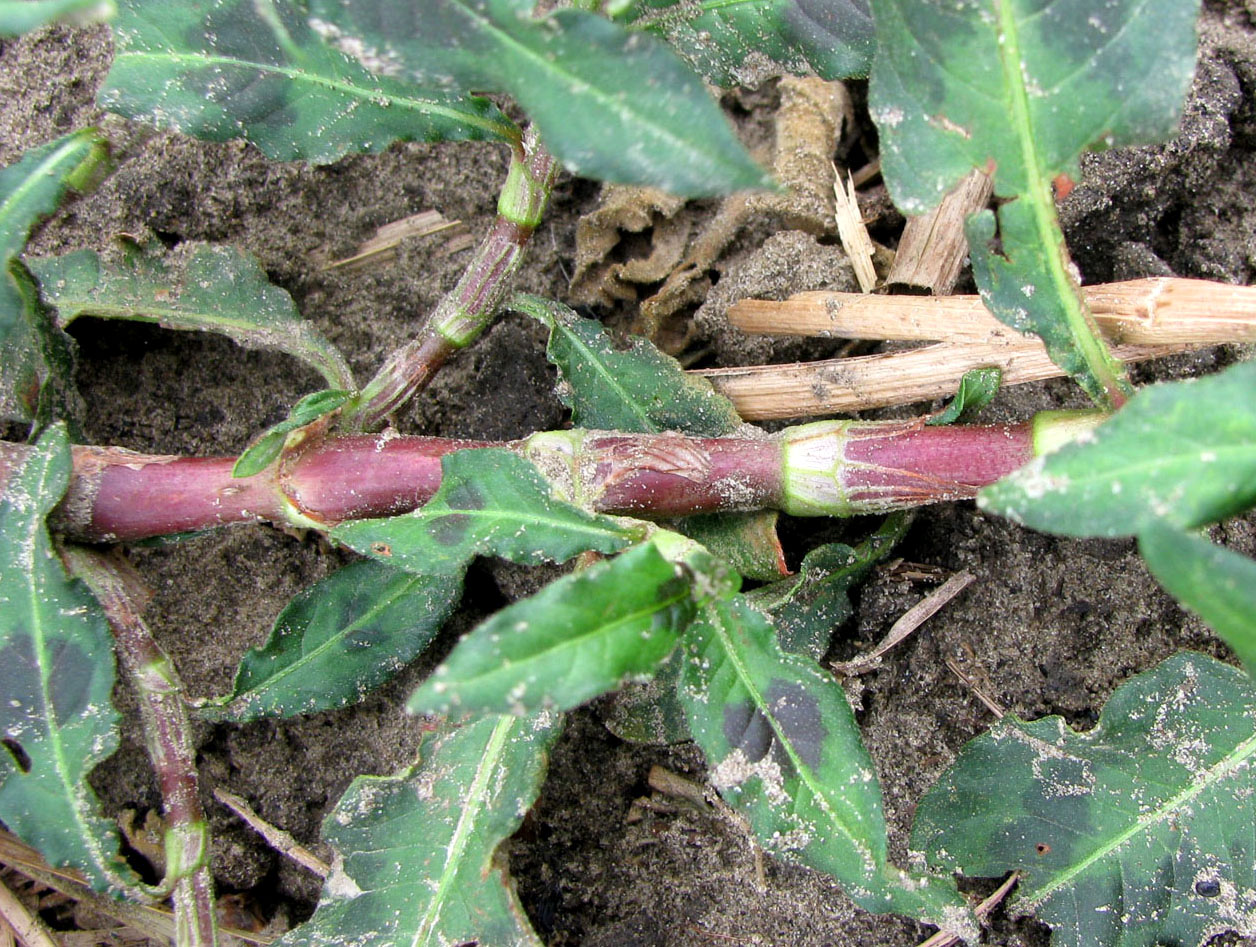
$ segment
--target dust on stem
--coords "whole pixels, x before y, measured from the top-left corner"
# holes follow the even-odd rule
[[[122,665],[139,695],[146,746],[160,784],[166,823],[165,851],[166,855],[165,878],[154,894],[172,897],[175,917],[175,942],[178,947],[217,947],[217,933],[212,873],[209,866],[209,827],[200,803],[194,750],[181,682],[170,659],[153,638],[140,614],[150,595],[120,553],[103,554],[80,547],[66,546],[60,552],[68,570],[87,584],[97,598],[110,624]]]
[[[435,374],[449,357],[478,338],[494,318],[522,259],[524,248],[542,217],[557,174],[558,164],[540,141],[534,129],[529,129],[522,141],[514,146],[507,178],[500,193],[496,220],[454,289],[443,298],[425,322],[417,337],[392,355],[360,393],[354,406],[341,413],[341,428],[347,430],[370,430],[428,385]]]
[[[245,479],[232,477],[233,459],[141,455],[112,448],[74,447],[74,471],[67,498],[52,514],[51,527],[65,537],[96,542],[129,541],[244,522],[270,522],[325,530],[347,520],[401,515],[424,505],[440,488],[444,455],[471,448],[504,447],[529,459],[561,494],[595,512],[661,518],[758,509],[781,509],[796,515],[847,516],[967,498],[1062,440],[1097,423],[1096,416],[1043,411],[1033,422],[1012,425],[929,427],[922,421],[822,422],[790,428],[774,436],[705,438],[670,433],[642,434],[578,429],[538,433],[523,441],[496,443],[389,435],[328,437],[292,453],[282,464]],[[31,449],[22,445],[0,444],[0,474]]]

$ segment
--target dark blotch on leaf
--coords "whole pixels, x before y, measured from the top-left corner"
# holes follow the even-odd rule
[[[727,704],[724,711],[723,733],[730,746],[734,749],[740,749],[749,763],[757,763],[765,757],[772,748],[774,736],[770,723],[749,700]]]
[[[471,519],[467,514],[453,513],[435,518],[431,523],[431,535],[438,544],[445,546],[458,546],[463,542],[470,526]]]
[[[477,487],[468,482],[461,482],[454,485],[445,496],[445,501],[449,508],[456,510],[479,510],[485,508],[485,500],[483,495]]]
[[[49,644],[51,663],[51,698],[58,725],[62,725],[82,715],[88,708],[92,679],[96,663],[83,649],[72,641],[60,640]]]
[[[820,765],[826,732],[818,703],[802,683],[775,679],[767,690],[766,696],[771,712],[794,751],[807,767],[817,769]]]

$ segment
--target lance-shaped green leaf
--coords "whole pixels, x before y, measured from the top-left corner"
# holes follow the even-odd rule
[[[971,370],[965,373],[962,377],[956,394],[944,409],[927,419],[926,424],[933,426],[949,425],[969,418],[990,402],[996,395],[1001,383],[1002,373],[1001,369],[991,367]]]
[[[8,296],[21,303],[16,323],[0,343],[0,417],[32,424],[38,431],[56,419],[68,421],[73,436],[77,431],[76,420],[82,415],[82,403],[75,389],[73,378],[76,346],[71,338],[57,326],[51,312],[41,300],[38,286],[28,270],[19,259],[10,259],[0,275],[0,296]]]
[[[119,844],[112,826],[96,814],[97,803],[86,777],[93,767],[116,749],[118,715],[110,703],[115,669],[110,632],[100,608],[82,583],[69,580],[46,531],[44,519],[66,491],[71,471],[69,444],[63,427],[52,427],[36,448],[10,472],[0,495],[0,746],[0,821],[35,848],[53,865],[82,868],[96,887],[105,887]]]
[[[962,898],[946,878],[911,874],[889,864],[881,793],[873,763],[863,746],[853,714],[840,685],[808,659],[782,652],[768,619],[739,595],[708,604],[687,631],[680,692],[693,734],[707,758],[712,783],[730,803],[747,817],[758,839],[769,853],[831,874],[857,903],[874,913],[897,912],[928,920],[965,937],[976,930]]]
[[[598,321],[582,318],[562,304],[521,293],[512,298],[510,306],[541,321],[551,330],[546,355],[558,367],[563,383],[558,390],[578,426],[594,429],[655,433],[674,430],[696,435],[719,436],[735,433],[742,423],[734,406],[704,379],[687,374],[678,363],[645,340],[633,338],[627,347],[617,346]],[[688,518],[679,528],[730,562],[742,574],[765,582],[779,577],[787,571],[776,532],[776,511]]]
[[[1251,674],[1256,674],[1256,562],[1230,549],[1217,545],[1198,535],[1166,523],[1153,521],[1139,532],[1139,548],[1150,570],[1160,583],[1186,607],[1197,614],[1228,644]]]
[[[68,22],[74,26],[109,19],[117,10],[112,0],[0,0],[0,37],[13,37],[55,22]]]
[[[1144,524],[1158,518],[1191,528],[1218,521],[1256,504],[1256,363],[1240,363],[1216,375],[1192,381],[1156,385],[1141,390],[1128,405],[1086,437],[1034,461],[978,494],[978,506],[1040,530],[1077,536],[1123,536],[1138,533]]]
[[[1256,688],[1241,671],[1199,654],[1183,652],[1119,687],[1104,707],[1097,727],[1077,734],[1058,716],[1027,722],[1008,715],[967,746],[918,807],[912,847],[925,852],[935,867],[972,876],[999,876],[1014,869],[1022,873],[1013,910],[1034,913],[1055,929],[1054,942],[1061,947],[1119,944],[1139,947],[1163,944],[1198,945],[1227,930],[1256,934],[1256,818],[1253,758],[1256,753]]]
[[[388,680],[426,648],[457,604],[463,587],[461,574],[414,575],[369,560],[349,564],[316,585],[299,593],[279,614],[266,644],[247,653],[238,667],[232,694],[217,705],[204,708],[205,716],[245,721],[268,716],[289,716],[343,706],[360,700],[371,690]]]
[[[678,431],[701,436],[721,436],[733,432],[742,422],[733,405],[704,379],[686,374],[678,363],[642,338],[632,338],[626,346],[617,346],[598,321],[582,318],[565,305],[523,293],[512,298],[508,305],[544,323],[551,331],[546,353],[566,384],[559,393],[572,412],[573,422],[577,427],[647,433]]]
[[[505,449],[494,448],[454,452],[442,458],[441,486],[429,502],[410,514],[344,523],[332,529],[329,536],[359,552],[408,571],[429,574],[459,572],[476,555],[494,555],[522,563],[562,562],[584,551],[615,553],[640,537],[641,529],[605,516],[588,513],[553,496],[550,485],[532,463]]]
[[[116,52],[113,65],[98,96],[103,108],[212,141],[246,137],[272,159],[329,163],[351,152],[377,153],[397,140],[491,139],[516,140],[519,129],[486,100],[435,84],[422,86],[392,78],[382,59],[376,72],[324,42],[305,22],[304,5],[292,0],[194,0],[172,4],[154,0],[119,0],[120,13],[112,25]]]
[[[77,132],[26,153],[19,162],[0,171],[0,264],[7,275],[9,261],[22,252],[32,228],[37,221],[55,211],[70,189],[81,189],[87,186],[105,159],[107,152],[105,143],[93,129]],[[6,275],[0,282],[0,344],[4,343],[21,318],[23,303],[21,295]]]
[[[105,262],[93,251],[79,251],[64,256],[32,260],[28,263],[40,282],[43,298],[56,309],[62,327],[83,316],[150,322],[172,329],[208,331],[226,335],[244,347],[282,351],[313,366],[334,389],[354,389],[354,379],[341,353],[300,315],[287,292],[270,283],[255,257],[229,247],[199,246],[177,264],[168,263],[159,253],[131,247],[119,263]]]
[[[756,85],[767,76],[777,74],[815,74],[827,80],[867,75],[874,47],[873,26],[867,0],[742,0],[732,3],[721,0],[645,0],[633,10],[633,27],[661,34],[707,81],[719,86]]]
[[[644,543],[618,556],[552,582],[535,595],[508,606],[470,632],[409,700],[409,711],[448,713],[460,711],[524,714],[544,708],[571,709],[630,680],[646,677],[673,651],[679,635],[695,612],[690,580],[678,566],[666,560],[653,543]]]
[[[536,125],[547,148],[572,172],[608,181],[647,184],[688,196],[715,194],[767,185],[765,173],[753,162],[697,76],[664,43],[647,34],[635,33],[584,9],[561,8],[536,16],[534,0],[426,0],[400,4],[387,0],[311,0],[312,21],[330,42],[379,72],[406,77],[419,84],[508,93],[518,101]]]
[[[810,551],[805,557],[797,575],[746,593],[746,600],[771,617],[783,650],[820,660],[828,649],[834,630],[853,614],[848,591],[864,578],[872,567],[886,558],[906,533],[913,519],[909,514],[897,513],[888,517],[878,530],[854,548],[841,543],[826,544]]]
[[[313,393],[302,398],[292,407],[287,418],[269,427],[254,439],[238,458],[232,471],[234,477],[249,477],[261,472],[279,457],[290,434],[337,410],[351,398],[351,392],[333,389]]]
[[[483,947],[541,947],[494,852],[516,830],[535,798],[544,774],[547,750],[561,728],[553,714],[528,717],[485,717],[456,729],[447,729],[422,749],[422,762],[395,777],[358,777],[323,824],[323,837],[337,853],[314,916],[275,942],[280,947],[339,947],[346,944],[369,944],[373,947],[446,947],[473,943]]]
[[[907,214],[924,213],[974,167],[993,174],[995,195],[1006,200],[999,210],[1001,250],[990,250],[996,223],[988,212],[973,218],[967,230],[976,278],[987,306],[1005,323],[1041,335],[1052,357],[1099,399],[1119,401],[1124,382],[1080,298],[1058,225],[1050,183],[1058,177],[1079,178],[1079,156],[1085,149],[1157,141],[1174,134],[1194,68],[1198,3],[1193,0],[1118,0],[1100,6],[1080,2],[1044,4],[1035,0],[965,0],[944,6],[927,0],[872,0],[878,44],[871,77],[870,107],[881,131],[882,169],[895,200]]]

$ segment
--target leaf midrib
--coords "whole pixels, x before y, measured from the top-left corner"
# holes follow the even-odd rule
[[[523,718],[503,716],[494,727],[479,763],[446,852],[446,858],[435,891],[420,919],[411,942],[411,947],[420,947],[428,941],[440,919],[440,915],[460,868],[474,830],[474,825],[485,808],[489,781],[506,746],[509,733]]]
[[[135,60],[179,64],[185,61],[193,61],[205,66],[215,65],[241,67],[279,76],[294,81],[302,81],[371,102],[382,98],[411,111],[438,115],[488,131],[504,140],[513,140],[517,135],[513,125],[502,125],[469,112],[443,105],[434,100],[403,96],[382,88],[369,89],[344,81],[291,67],[256,62],[233,57],[194,52],[179,52],[175,53],[128,50],[117,54],[115,61]]]
[[[48,598],[42,594],[37,576],[39,569],[33,560],[43,551],[40,534],[43,529],[43,517],[48,512],[37,508],[29,521],[25,547],[32,550],[31,568],[22,570],[32,606],[32,634],[39,667],[40,699],[43,706],[47,740],[51,743],[57,776],[62,787],[63,799],[70,811],[77,829],[78,836],[87,851],[99,861],[99,855],[91,825],[85,820],[81,807],[74,804],[80,780],[69,772],[70,767],[51,691],[50,669],[46,660],[47,650],[47,637],[44,626],[44,609],[39,606]],[[40,499],[49,493],[49,483],[54,475],[51,451],[42,456],[36,452],[36,460],[40,465],[34,496]]]
[[[1025,74],[1025,61],[1021,53],[1020,30],[1011,0],[996,0],[998,56],[1011,111],[1011,125],[1019,144],[1026,190],[1016,198],[1029,202],[1038,243],[1052,285],[1051,290],[1064,311],[1064,326],[1073,352],[1083,363],[1082,373],[1090,375],[1104,394],[1101,403],[1110,408],[1120,406],[1112,401],[1121,391],[1124,375],[1119,363],[1114,361],[1064,265],[1067,254],[1056,216],[1054,200],[1048,189],[1051,177],[1036,147],[1038,138],[1033,120]],[[1125,394],[1129,394],[1128,382],[1124,382]],[[1054,347],[1044,335],[1049,350]]]
[[[577,86],[591,98],[603,105],[610,113],[632,119],[628,124],[632,127],[652,129],[656,139],[666,143],[673,155],[689,152],[698,154],[717,165],[724,164],[721,152],[711,152],[694,147],[694,143],[680,137],[664,126],[654,122],[648,112],[624,107],[623,103],[603,93],[599,87],[571,72],[555,68],[555,62],[549,60],[500,28],[492,20],[470,8],[463,0],[448,0],[451,4],[463,9],[469,18],[478,22],[505,45],[517,49],[522,56],[544,71],[565,79],[566,86],[573,90]],[[505,84],[512,85],[507,77]]]
[[[755,684],[748,668],[742,660],[724,624],[722,609],[718,606],[707,610],[707,619],[714,630],[727,659],[731,662],[740,681],[751,697],[755,707],[769,722],[779,744],[784,747],[800,779],[817,800],[823,800],[821,807],[829,816],[831,821],[848,840],[854,849],[874,864],[879,863],[869,846],[853,832],[830,804],[825,789],[816,781],[809,778],[811,767],[797,755],[791,740],[781,730],[774,715],[769,711],[767,701]]]
[[[315,661],[331,648],[388,609],[395,606],[396,600],[412,594],[416,585],[421,583],[425,576],[410,574],[410,579],[402,590],[398,591],[388,599],[381,597],[374,600],[369,610],[360,615],[352,622],[340,628],[338,632],[330,636],[312,650],[302,652],[297,660],[281,668],[254,687],[233,697],[231,703],[235,705],[244,702],[255,704],[260,701],[261,696],[276,689],[279,682]],[[424,608],[424,617],[430,616],[431,610]]]
[[[641,608],[602,623],[580,635],[563,637],[542,650],[533,652],[523,657],[510,659],[511,669],[523,668],[534,662],[552,660],[552,656],[573,648],[579,650],[589,640],[599,636],[611,636],[623,628],[665,610],[689,597],[690,592],[687,586],[670,598],[663,600],[654,600],[649,606]],[[504,669],[496,660],[490,670],[459,680],[446,680],[452,691],[456,687],[470,687],[485,680],[490,680]]]
[[[1189,786],[1133,822],[1126,830],[1118,834],[1108,843],[1098,848],[1071,868],[1060,873],[1054,880],[1022,898],[1022,903],[1032,908],[1042,903],[1060,888],[1065,886],[1099,860],[1112,856],[1114,852],[1139,833],[1148,831],[1155,824],[1166,820],[1184,808],[1187,803],[1232,773],[1256,753],[1256,732],[1205,772],[1204,778],[1194,777]]]
[[[448,508],[430,511],[423,508],[405,516],[405,520],[416,521],[421,528],[427,519],[442,519],[451,516],[467,516],[477,521],[485,521],[491,530],[500,522],[512,523],[525,527],[533,526],[547,528],[560,532],[573,532],[592,536],[628,540],[628,536],[621,528],[604,526],[600,523],[558,518],[552,515],[527,515],[511,510],[496,510],[492,509],[464,510]],[[475,537],[474,546],[495,537],[495,535]],[[543,550],[537,550],[537,555],[544,555]]]
[[[581,339],[572,328],[556,317],[553,322],[553,327],[559,329],[572,346],[583,356],[587,364],[591,366],[607,387],[611,389],[639,420],[639,433],[661,433],[661,429],[656,425],[646,410],[638,405],[627,389],[622,386],[590,346]]]

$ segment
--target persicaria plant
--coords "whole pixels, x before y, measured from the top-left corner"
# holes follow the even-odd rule
[[[310,714],[356,703],[434,650],[446,649],[406,704],[431,730],[403,772],[357,778],[325,818],[322,898],[312,916],[281,934],[283,944],[540,944],[500,853],[535,801],[567,712],[617,691],[619,736],[699,747],[714,791],[768,857],[829,874],[858,906],[935,925],[939,940],[978,940],[989,906],[962,879],[999,878],[1017,886],[1012,907],[1046,921],[1060,945],[1201,943],[1224,931],[1256,936],[1252,760],[1256,743],[1256,564],[1202,532],[1256,506],[1256,367],[1243,361],[1207,378],[1135,389],[1125,368],[1137,345],[1250,341],[1252,301],[1240,292],[1168,278],[1149,287],[1141,322],[1110,345],[1101,299],[1134,289],[1080,287],[1056,214],[1087,150],[1159,141],[1174,133],[1195,66],[1197,3],[1169,0],[1099,4],[1005,0],[763,0],[732,5],[655,0],[557,5],[525,0],[121,0],[0,2],[0,34],[14,36],[62,17],[107,20],[116,52],[98,102],[131,120],[214,141],[243,139],[275,161],[325,164],[408,140],[494,141],[511,155],[496,214],[457,282],[365,382],[247,253],[215,244],[180,252],[120,235],[114,252],[27,253],[33,228],[108,173],[106,136],[87,128],[41,145],[0,172],[0,405],[13,437],[0,446],[0,823],[48,864],[2,862],[112,912],[151,938],[203,946],[220,940],[210,835],[197,775],[196,728]],[[741,207],[763,210],[799,184],[767,173],[740,141],[710,90],[787,74],[868,79],[867,108],[879,136],[880,173],[904,214],[925,215],[975,171],[988,190],[962,225],[980,301],[915,300],[994,314],[948,409],[892,420],[814,420],[768,431],[720,378],[693,374],[645,340],[623,340],[561,302],[518,291],[513,280],[562,174],[653,188],[679,199],[755,192]],[[1244,667],[1185,651],[1118,687],[1091,730],[1007,715],[965,748],[917,806],[907,860],[894,858],[879,780],[840,680],[823,661],[854,584],[890,554],[917,506],[975,498],[984,512],[1063,536],[1132,537],[1158,582],[1209,625]],[[304,360],[324,381],[236,457],[168,456],[82,442],[71,323],[90,316],[215,333]],[[143,619],[148,594],[126,555],[127,545],[256,522],[318,533],[352,560],[285,606],[267,642],[242,658],[230,693],[192,702]],[[542,323],[571,425],[500,443],[401,433],[392,422],[506,310]],[[118,744],[115,671],[133,687],[162,800],[160,879],[140,878],[86,781]],[[1044,411],[1014,424],[968,423],[1015,367],[1009,349],[1048,357],[1092,399],[1093,409]],[[564,567],[550,583],[486,616],[454,643],[439,638],[478,556]],[[884,517],[862,542],[808,547],[791,573],[776,532],[777,517]],[[821,301],[818,332],[832,335],[862,305],[893,305],[892,296]],[[50,935],[17,898],[0,897],[0,914],[33,947]],[[956,360],[971,340],[945,318]],[[81,871],[81,881],[58,881],[47,867]],[[135,907],[170,903],[171,918]]]

